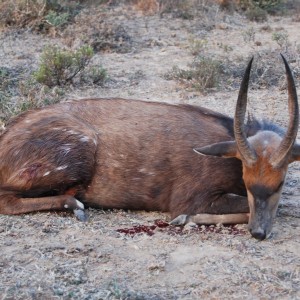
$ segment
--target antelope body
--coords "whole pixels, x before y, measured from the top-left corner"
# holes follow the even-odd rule
[[[116,208],[170,211],[174,224],[183,224],[190,220],[200,223],[237,223],[249,221],[249,230],[256,239],[264,239],[270,234],[288,165],[292,161],[299,159],[299,146],[295,142],[298,126],[298,102],[292,75],[287,63],[283,57],[287,73],[289,97],[290,125],[285,135],[281,129],[268,123],[255,121],[251,124],[244,126],[248,84],[252,60],[250,61],[241,86],[234,120],[221,114],[202,108],[184,105],[172,105],[120,99],[89,99],[58,104],[53,106],[26,112],[13,120],[0,138],[0,214],[16,214],[46,210],[73,210],[80,219],[85,219],[84,205],[96,208]]]

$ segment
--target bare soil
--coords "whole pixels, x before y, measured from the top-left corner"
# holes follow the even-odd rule
[[[156,220],[169,221],[170,217],[168,213],[146,212],[89,210],[89,222],[81,223],[68,213],[39,213],[16,216],[0,216],[0,299],[209,299],[300,299],[300,163],[295,163],[290,166],[272,236],[267,241],[258,242],[249,235],[246,224],[231,227],[217,226],[194,228],[154,227]],[[280,73],[280,82],[276,85],[259,85],[254,83],[249,95],[251,113],[261,117],[267,117],[285,126],[287,121],[287,96],[283,66],[278,54],[283,51],[290,60],[295,75],[299,75],[299,57],[300,25],[295,16],[270,16],[266,23],[253,23],[237,13],[224,12],[212,7],[207,13],[190,20],[175,18],[171,15],[147,14],[132,7],[117,6],[92,7],[82,11],[76,23],[69,26],[64,32],[52,36],[40,35],[30,31],[2,30],[0,38],[0,65],[9,68],[21,67],[29,71],[36,68],[43,47],[48,44],[79,46],[94,24],[103,20],[111,27],[123,31],[123,38],[116,40],[118,44],[95,54],[94,62],[101,62],[108,72],[109,79],[104,86],[74,86],[68,89],[64,99],[88,97],[120,97],[174,103],[185,103],[204,106],[232,116],[241,76],[232,77],[231,81],[204,93],[173,80],[166,80],[164,75],[174,66],[188,69],[194,58],[191,52],[191,39],[202,39],[208,41],[203,52],[224,62],[244,66],[251,55],[255,55],[256,66],[265,65],[276,56],[275,63],[270,67]],[[290,44],[288,49],[282,49],[272,38],[272,33],[284,30],[288,33]],[[152,226],[150,231],[131,234],[141,228],[133,226]],[[246,41],[244,36],[253,29],[255,33],[254,40]],[[128,229],[127,235],[118,229]]]

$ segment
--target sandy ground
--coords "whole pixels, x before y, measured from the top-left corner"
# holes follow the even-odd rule
[[[300,163],[294,163],[290,168],[271,238],[261,243],[250,237],[245,224],[232,227],[220,226],[178,229],[169,227],[156,227],[150,235],[142,232],[131,236],[116,230],[142,225],[153,226],[157,220],[170,221],[170,215],[156,212],[108,211],[89,210],[90,219],[88,223],[80,223],[69,213],[39,213],[17,216],[0,216],[0,299],[300,299],[300,181]],[[233,114],[240,77],[235,79],[236,84],[224,85],[204,94],[171,80],[166,80],[164,76],[174,65],[187,69],[194,59],[189,47],[191,39],[205,39],[207,43],[204,51],[225,61],[242,61],[245,65],[250,55],[255,55],[258,66],[263,55],[264,61],[283,50],[272,39],[272,31],[285,30],[288,34],[291,45],[287,54],[292,56],[300,39],[300,25],[291,17],[270,17],[266,23],[253,23],[238,14],[226,14],[217,10],[207,21],[200,17],[193,20],[183,20],[169,16],[147,15],[135,10],[116,7],[106,11],[107,22],[122,24],[132,39],[128,51],[121,53],[107,51],[96,54],[94,62],[101,62],[108,72],[110,78],[104,87],[72,87],[63,98],[100,97],[120,97],[174,103],[186,103],[204,106],[231,115]],[[68,39],[39,35],[24,31],[2,31],[0,61],[2,67],[22,67],[31,71],[36,67],[43,47],[47,44],[64,45]],[[279,85],[250,90],[250,110],[258,116],[270,118],[285,126],[287,118],[286,91]],[[253,28],[256,40],[249,42],[245,41],[242,34]],[[80,35],[74,35],[71,44],[76,47],[80,42]],[[291,63],[294,70],[298,70],[300,53],[298,59]],[[278,57],[278,67],[284,76],[283,66]],[[203,23],[212,25],[208,30]],[[261,29],[266,25],[271,28],[267,30]],[[255,41],[261,42],[260,46],[255,45]]]

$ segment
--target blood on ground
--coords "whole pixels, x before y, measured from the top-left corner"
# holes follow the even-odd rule
[[[164,232],[170,235],[182,235],[190,233],[213,233],[235,235],[243,235],[247,232],[242,228],[238,228],[237,225],[226,225],[222,226],[216,225],[197,225],[193,226],[190,230],[184,230],[184,226],[175,226],[171,225],[163,220],[157,219],[159,220],[155,220],[153,225],[134,225],[133,227],[117,229],[116,231],[132,237],[138,234],[144,233],[150,236],[154,235],[155,231],[159,230],[160,232]]]

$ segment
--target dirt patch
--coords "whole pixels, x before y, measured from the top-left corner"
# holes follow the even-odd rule
[[[89,210],[90,219],[88,223],[78,222],[72,215],[64,213],[41,213],[18,216],[0,216],[1,257],[0,262],[0,299],[206,299],[300,299],[300,180],[300,163],[294,163],[290,167],[272,235],[270,239],[259,243],[248,234],[246,224],[235,227],[206,227],[188,228],[159,227],[156,221],[166,222],[170,221],[168,213]],[[298,47],[300,38],[299,24],[295,16],[281,17],[269,17],[266,23],[255,23],[236,13],[219,10],[214,6],[203,15],[185,19],[167,13],[161,14],[154,12],[149,15],[140,10],[116,5],[106,5],[87,11],[83,10],[63,35],[47,36],[24,31],[2,31],[1,36],[1,67],[11,70],[21,70],[25,75],[36,69],[41,51],[46,44],[54,44],[74,47],[86,42],[95,41],[95,47],[98,51],[94,58],[95,63],[101,62],[110,76],[104,87],[96,86],[70,87],[61,98],[102,97],[119,97],[201,105],[232,116],[243,69],[249,57],[255,54],[254,79],[250,93],[250,112],[258,116],[267,117],[286,127],[288,111],[283,66],[278,54],[283,51],[289,59],[298,81],[299,59]],[[198,49],[200,53],[221,60],[225,66],[233,66],[228,81],[202,93],[175,80],[167,80],[164,75],[174,66],[187,69],[196,57],[191,50],[191,40],[205,40],[205,47]],[[272,34],[283,30],[288,34],[289,44],[285,50],[272,38]],[[268,73],[261,69],[266,61]],[[11,79],[9,88],[14,88],[15,81]],[[84,22],[91,14],[90,21]],[[107,43],[104,48],[102,41]]]

